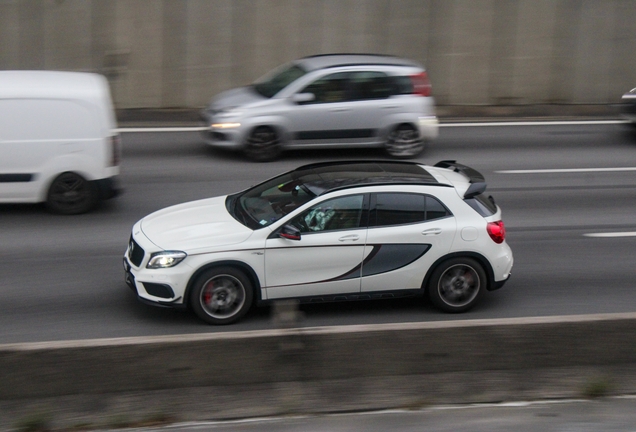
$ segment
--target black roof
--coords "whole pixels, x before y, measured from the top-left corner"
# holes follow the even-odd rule
[[[416,184],[439,185],[436,179],[425,169],[417,163],[409,162],[385,161],[344,161],[340,162],[329,162],[319,163],[302,166],[292,172],[292,177],[299,179],[313,194],[318,195],[337,189],[368,185],[389,184]]]

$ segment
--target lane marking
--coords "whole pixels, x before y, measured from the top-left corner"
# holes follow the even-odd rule
[[[531,174],[554,173],[574,173],[597,172],[617,172],[636,171],[636,167],[616,167],[614,168],[582,168],[560,169],[545,169],[523,170],[498,170],[493,172],[500,174]]]
[[[597,125],[620,124],[625,124],[630,122],[627,120],[591,120],[587,121],[583,120],[577,121],[512,121],[508,122],[504,121],[496,122],[483,122],[461,123],[440,123],[438,127],[477,127],[488,126],[492,127],[507,126],[540,126],[563,125]]]
[[[599,233],[590,233],[582,234],[587,237],[602,238],[609,238],[632,237],[636,237],[636,232],[603,232]]]
[[[587,121],[518,121],[482,122],[458,123],[440,123],[438,127],[490,127],[513,126],[540,126],[563,125],[598,125],[621,124],[629,123],[629,120],[591,120]],[[114,129],[119,133],[150,133],[173,132],[198,132],[208,130],[207,127],[200,126],[198,127],[134,127],[126,128],[126,127]]]

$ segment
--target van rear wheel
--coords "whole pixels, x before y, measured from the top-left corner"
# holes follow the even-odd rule
[[[84,213],[94,208],[97,202],[97,191],[95,186],[78,174],[70,172],[66,172],[61,174],[53,180],[49,189],[46,203],[49,210],[55,213],[68,215]]]

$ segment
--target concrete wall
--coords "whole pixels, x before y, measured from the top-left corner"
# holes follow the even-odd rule
[[[52,69],[97,71],[110,77],[117,108],[201,107],[218,91],[248,83],[282,62],[307,55],[332,52],[376,52],[408,57],[420,61],[428,68],[439,105],[571,103],[575,104],[615,104],[623,93],[636,85],[636,0],[144,0],[0,0],[0,69]]]
[[[584,397],[590,386],[605,394],[636,394],[636,314],[628,314],[415,323],[238,332],[156,337],[0,345],[0,419],[24,415],[46,405],[51,412],[64,413],[75,409],[75,415],[122,414],[107,411],[114,408],[128,412],[166,411],[177,413],[181,419],[229,418],[290,413],[328,412],[399,407],[415,407],[428,404],[489,402]]]

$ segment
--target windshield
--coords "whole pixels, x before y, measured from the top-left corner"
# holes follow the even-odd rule
[[[244,192],[229,196],[226,202],[226,206],[229,212],[236,220],[252,229],[258,229],[270,225],[309,201],[315,197],[302,183],[300,179],[293,178],[291,174],[287,173],[256,186]]]
[[[293,64],[287,64],[270,72],[256,81],[253,85],[254,88],[258,93],[267,98],[271,98],[294,81],[306,74],[306,71],[297,65]]]

